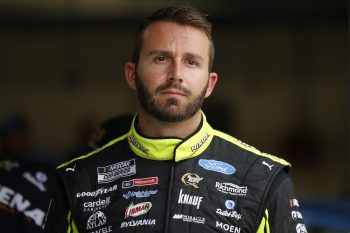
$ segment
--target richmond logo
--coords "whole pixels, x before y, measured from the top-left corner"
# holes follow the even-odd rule
[[[247,186],[239,186],[235,184],[229,183],[222,183],[216,182],[215,186],[217,189],[219,191],[223,193],[232,195],[237,196],[246,196],[247,194],[248,189]]]
[[[198,185],[201,180],[203,180],[203,178],[198,176],[197,174],[193,173],[187,173],[182,176],[181,181],[187,186],[193,186],[195,188],[199,188]]]
[[[143,202],[135,205],[132,203],[128,206],[125,212],[125,218],[127,218],[131,216],[134,217],[145,214],[146,213],[151,209],[152,205],[152,203],[150,202]]]

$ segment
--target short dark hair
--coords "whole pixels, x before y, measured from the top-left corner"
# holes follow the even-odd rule
[[[146,20],[140,27],[136,35],[135,42],[132,54],[132,63],[138,64],[140,53],[143,43],[143,36],[146,29],[152,24],[156,22],[163,21],[167,21],[174,22],[181,25],[186,25],[191,26],[200,30],[205,33],[208,38],[210,43],[209,54],[209,70],[211,70],[213,64],[214,56],[214,46],[212,38],[212,23],[208,20],[207,15],[203,14],[193,7],[189,5],[181,5],[174,7],[175,6],[162,8],[156,11],[152,14],[146,18]]]

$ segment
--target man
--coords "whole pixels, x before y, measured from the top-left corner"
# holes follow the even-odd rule
[[[23,115],[11,113],[1,117],[0,122],[0,232],[5,233],[36,233],[43,232],[43,226],[46,214],[49,207],[50,199],[55,181],[55,177],[54,169],[46,164],[40,163],[35,159],[42,158],[40,153],[32,145],[31,140],[29,123]]]
[[[136,39],[132,60],[125,65],[125,74],[128,85],[137,92],[140,104],[138,113],[134,118],[130,129],[99,149],[59,166],[58,171],[61,176],[59,189],[48,217],[46,232],[128,232],[195,233],[232,232],[236,233],[251,232],[306,232],[287,170],[290,165],[283,160],[260,152],[230,136],[211,128],[201,110],[203,100],[212,93],[218,78],[217,74],[211,71],[214,54],[214,48],[211,36],[211,25],[203,14],[188,6],[162,8],[152,14],[141,28]]]
[[[21,160],[10,158],[0,160],[0,231],[4,233],[36,233],[43,232],[43,227],[46,214],[48,210],[53,187],[55,179],[53,170],[45,165],[29,161]]]

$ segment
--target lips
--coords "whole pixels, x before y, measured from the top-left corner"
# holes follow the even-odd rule
[[[186,94],[178,90],[172,89],[167,89],[162,91],[161,90],[161,94],[171,95],[175,95],[186,96]]]

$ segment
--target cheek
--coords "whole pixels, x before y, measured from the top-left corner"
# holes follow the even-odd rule
[[[199,91],[202,91],[205,86],[206,86],[208,82],[209,74],[204,72],[199,74],[197,73],[199,72],[193,72],[186,78],[189,87],[193,89],[195,89]]]

